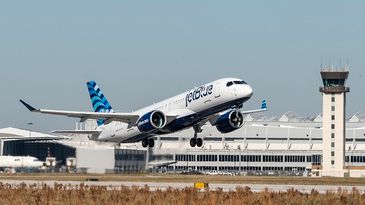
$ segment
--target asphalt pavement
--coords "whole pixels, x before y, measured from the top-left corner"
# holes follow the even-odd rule
[[[66,186],[71,189],[75,189],[82,183],[89,186],[105,186],[108,190],[119,189],[123,186],[130,187],[141,187],[148,186],[151,191],[159,190],[165,190],[170,187],[176,189],[182,189],[188,187],[194,187],[194,183],[185,183],[163,182],[142,182],[120,181],[59,181],[47,180],[43,181],[37,180],[0,180],[1,183],[5,184],[9,184],[15,187],[21,185],[23,182],[27,185],[34,185],[40,187],[45,184],[51,187],[54,187],[55,183],[62,184]],[[285,192],[289,189],[294,189],[299,191],[303,193],[309,193],[313,190],[317,191],[320,193],[325,193],[328,191],[337,192],[339,189],[344,190],[351,191],[355,188],[364,194],[365,190],[365,186],[355,186],[333,185],[304,185],[272,184],[236,184],[214,183],[209,183],[209,190],[221,189],[226,192],[230,191],[234,191],[238,187],[248,187],[254,192],[261,192],[266,189],[270,191],[277,192]]]

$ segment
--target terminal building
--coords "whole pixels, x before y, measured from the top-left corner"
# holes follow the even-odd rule
[[[345,70],[326,70],[321,71],[324,86],[320,88],[323,98],[323,113],[313,118],[298,117],[294,112],[288,112],[278,118],[267,118],[261,114],[250,114],[245,116],[245,125],[241,128],[226,134],[221,133],[208,123],[202,127],[203,131],[197,135],[203,139],[203,147],[191,147],[189,141],[194,135],[193,129],[155,137],[156,143],[153,148],[143,148],[141,143],[123,144],[119,145],[88,140],[88,136],[58,136],[11,128],[0,129],[0,155],[24,156],[28,155],[36,157],[42,161],[53,160],[61,167],[66,167],[67,171],[72,163],[76,172],[95,173],[116,173],[156,171],[176,173],[193,171],[249,174],[256,175],[304,175],[345,177],[343,176],[360,177],[365,177],[365,112],[359,112],[345,120],[346,112],[346,94],[350,90],[345,85],[349,72]],[[96,128],[96,121],[88,120],[82,123],[76,123],[76,130],[90,130]]]
[[[215,127],[205,126],[201,136],[205,139],[202,148],[191,148],[188,143],[189,137],[193,136],[193,132],[189,130],[167,136],[167,135],[157,137],[157,145],[152,151],[152,160],[165,161],[176,161],[176,163],[167,167],[167,171],[176,172],[193,170],[208,171],[244,172],[250,174],[299,174],[308,173],[319,174],[317,171],[322,169],[323,165],[322,114],[310,120],[297,117],[293,112],[289,112],[277,119],[266,121],[263,116],[246,116],[246,123],[242,128],[230,133],[223,135],[216,130]],[[345,167],[360,167],[365,166],[365,127],[364,118],[356,120],[357,116],[352,116],[353,121],[348,121],[347,124],[345,150]]]
[[[192,129],[188,129],[181,132],[156,137],[156,144],[154,148],[150,149],[143,148],[140,143],[125,144],[119,145],[91,141],[85,136],[58,136],[11,128],[0,129],[1,155],[26,156],[34,156],[43,161],[50,157],[55,157],[60,167],[67,167],[67,159],[75,158],[75,168],[76,172],[95,173],[132,173],[150,171],[157,171],[175,173],[194,171],[208,172],[215,171],[260,175],[273,174],[294,174],[299,175],[312,173],[316,175],[323,167],[322,114],[312,118],[299,117],[293,112],[288,112],[280,117],[267,119],[263,114],[254,114],[245,116],[245,124],[242,128],[227,134],[222,134],[208,123],[203,128],[203,132],[198,135],[204,139],[203,147],[190,148],[189,141],[194,134]],[[364,112],[358,112],[346,121],[345,158],[345,168],[360,169],[365,166],[365,116]],[[91,121],[86,121],[84,126],[77,126],[78,129],[82,129],[86,126],[94,126],[95,122]]]

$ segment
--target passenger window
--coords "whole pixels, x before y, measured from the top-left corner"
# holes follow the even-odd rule
[[[229,82],[225,85],[228,87],[234,84],[233,83],[232,81]]]

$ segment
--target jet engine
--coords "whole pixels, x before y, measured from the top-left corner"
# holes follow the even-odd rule
[[[244,122],[243,114],[239,111],[238,110],[234,110],[226,113],[219,117],[216,123],[216,129],[222,133],[228,133],[240,128],[243,126]]]
[[[157,129],[161,129],[165,126],[167,121],[166,118],[165,114],[160,111],[152,111],[144,115],[137,121],[137,125],[138,129],[142,132],[147,133],[151,132]]]

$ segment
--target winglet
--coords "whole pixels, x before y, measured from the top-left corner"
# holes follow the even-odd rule
[[[265,99],[264,99],[261,104],[261,109],[266,110],[267,110],[267,104]]]
[[[28,109],[32,112],[36,111],[38,110],[27,103],[22,100],[19,101]]]

